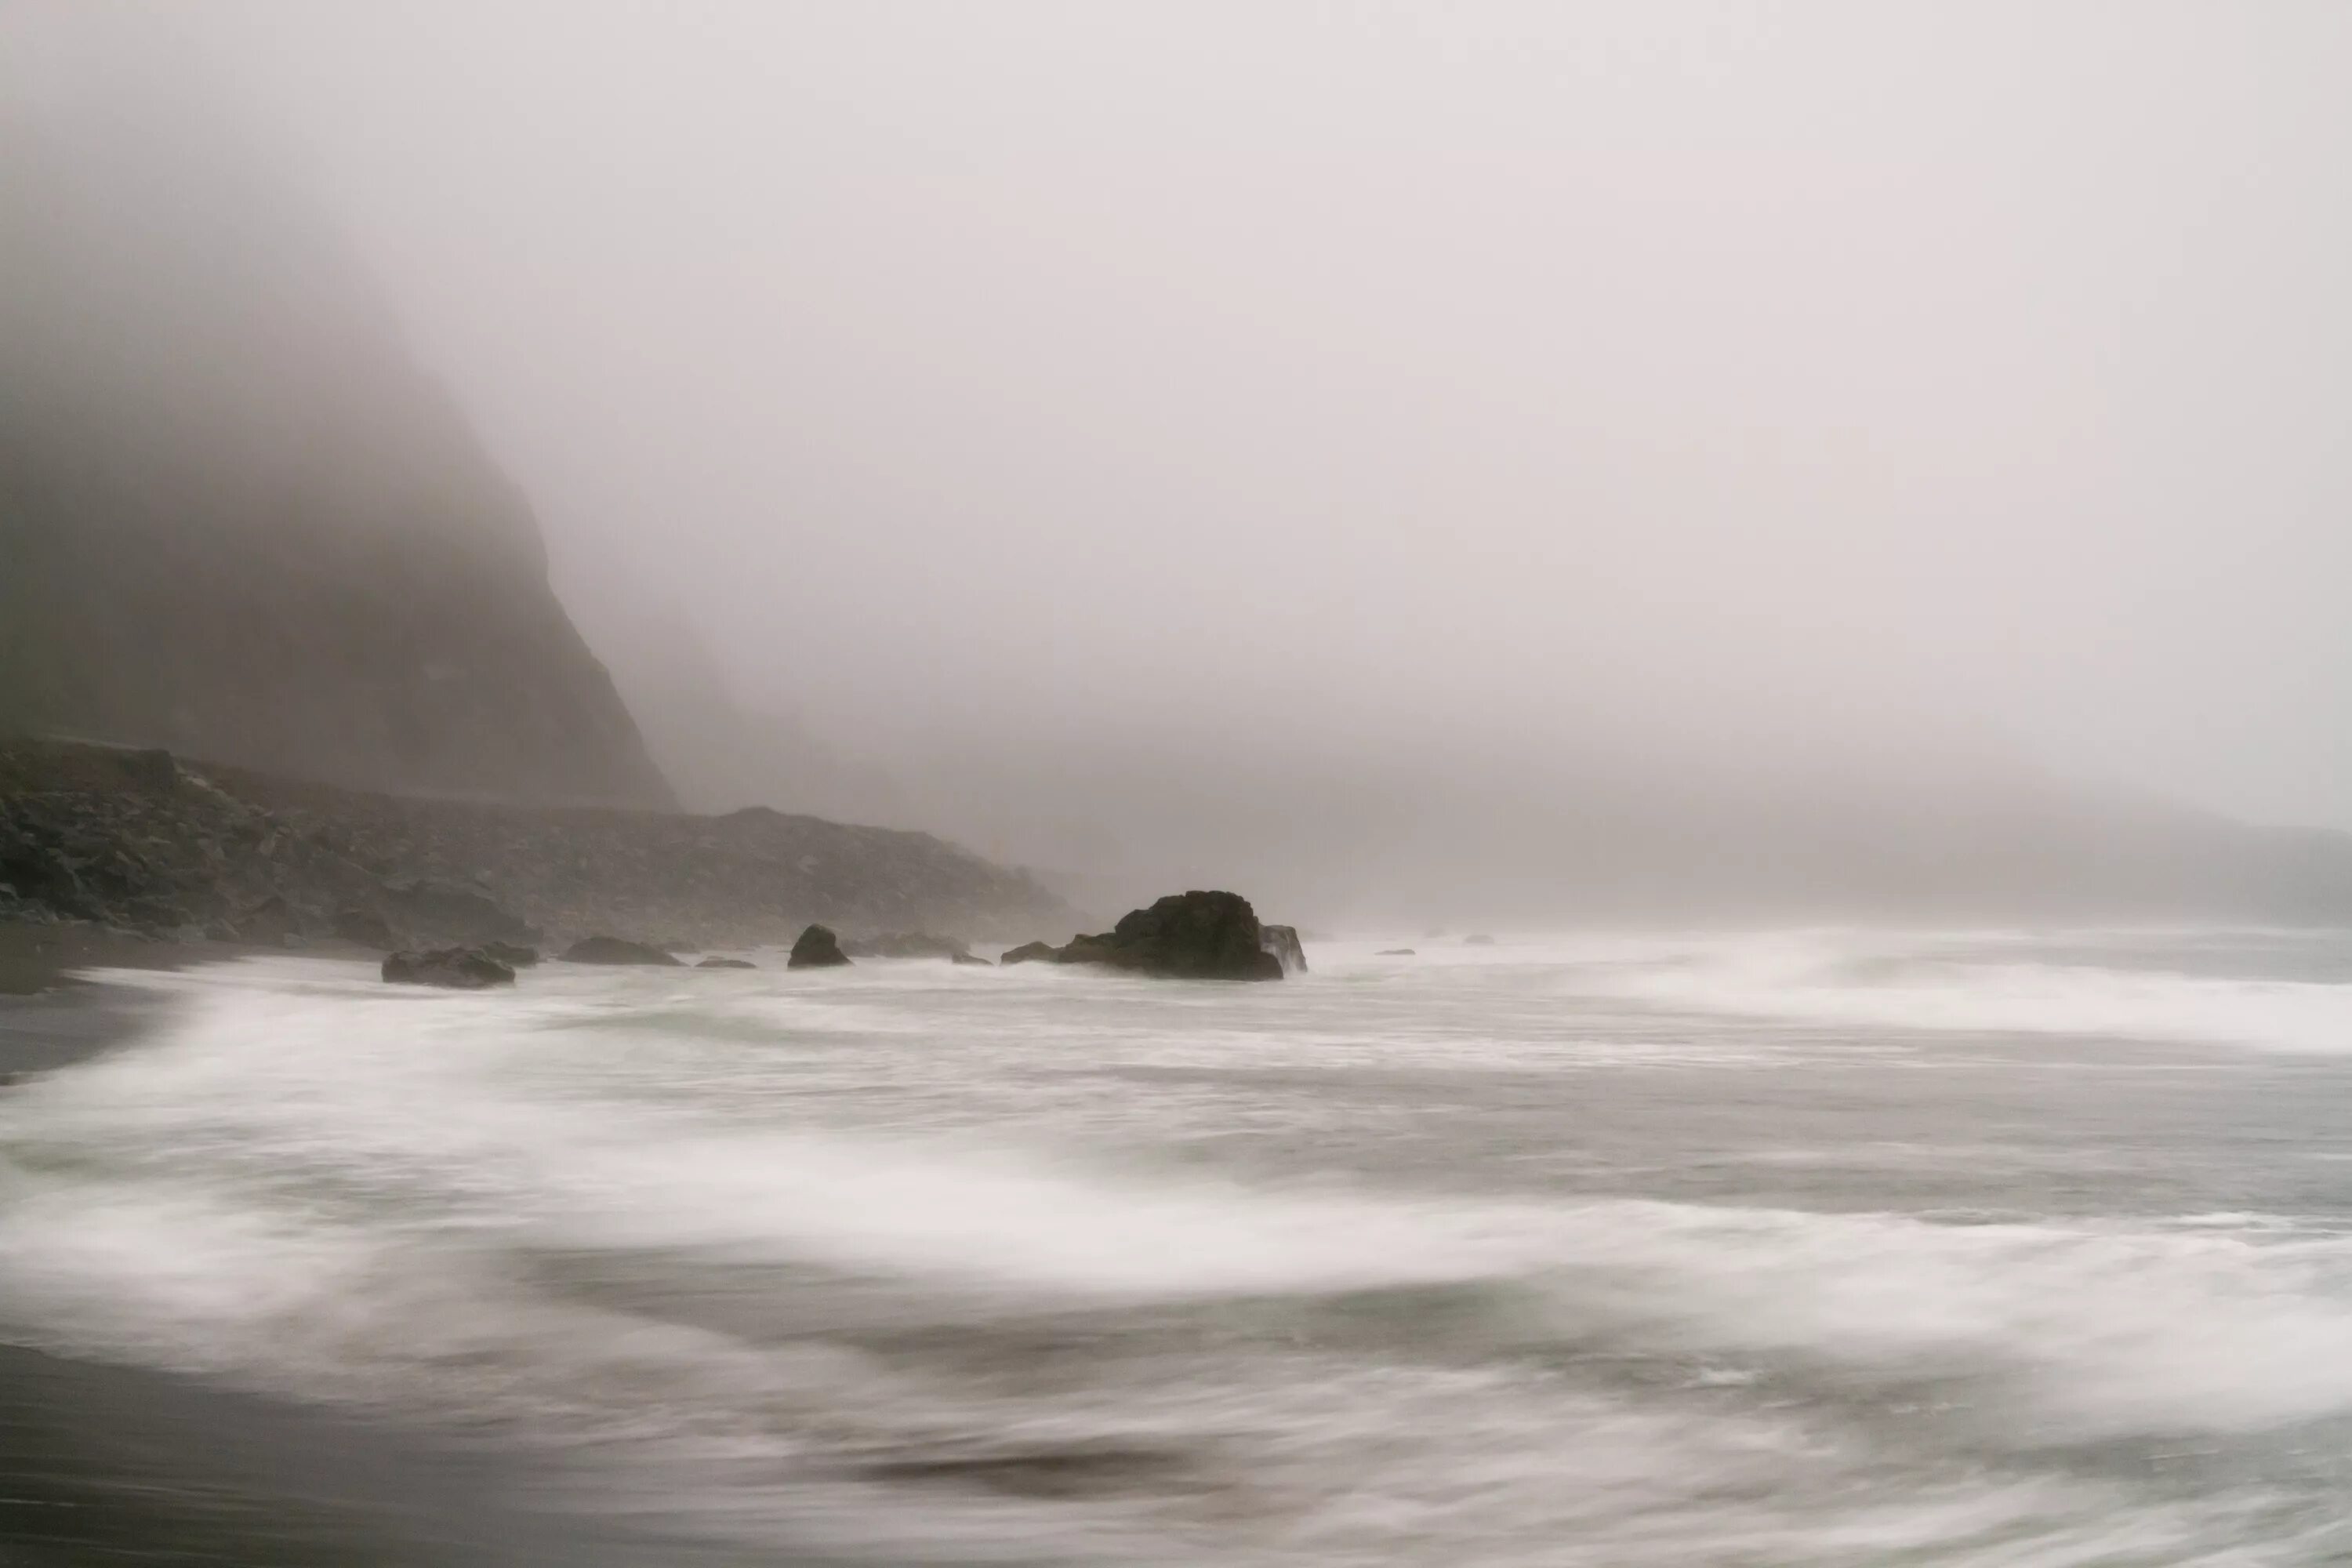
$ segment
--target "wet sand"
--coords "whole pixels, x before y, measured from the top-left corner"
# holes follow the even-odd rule
[[[0,921],[0,996],[25,996],[59,990],[75,984],[81,971],[105,967],[170,969],[251,951],[228,944],[189,944],[150,941],[92,925]]]
[[[0,1344],[0,1564],[7,1568],[75,1568],[103,1563],[235,1564],[257,1568],[598,1563],[594,1545],[512,1505],[506,1467],[330,1415],[150,1372],[72,1361]]]

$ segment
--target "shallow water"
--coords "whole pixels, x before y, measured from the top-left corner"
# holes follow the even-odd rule
[[[636,1560],[1494,1564],[2304,1563],[2352,1552],[2352,934],[2269,932],[1811,932],[1523,940],[1376,958],[1397,939],[1310,945],[1315,973],[1275,986],[1167,985],[1033,965],[1001,972],[906,962],[819,973],[539,969],[505,995],[388,993],[363,966],[289,959],[110,979],[154,1003],[133,1047],[0,1092],[0,1340],[313,1405],[411,1443],[526,1458],[506,1502],[593,1539],[645,1542]]]

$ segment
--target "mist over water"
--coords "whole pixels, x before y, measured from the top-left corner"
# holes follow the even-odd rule
[[[362,1413],[390,1429],[536,1456],[525,1514],[646,1542],[644,1561],[818,1550],[879,1561],[1441,1563],[2326,1562],[2343,1553],[2341,1451],[2351,1426],[2352,1220],[2352,950],[2339,934],[2240,931],[1910,933],[1817,930],[1697,938],[1633,933],[1373,955],[1387,941],[1318,944],[1314,973],[1271,987],[1173,988],[1080,973],[882,962],[832,974],[547,972],[521,994],[389,996],[359,966],[275,959],[172,976],[110,975],[158,1005],[144,1040],[0,1100],[0,1336]]]

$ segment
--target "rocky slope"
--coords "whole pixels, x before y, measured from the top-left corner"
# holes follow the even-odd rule
[[[267,162],[202,131],[124,117],[123,123],[0,123],[0,731],[51,732],[176,750],[362,787],[520,799],[658,805],[671,799],[610,679],[549,588],[542,544],[530,506],[488,457],[450,397],[412,362],[393,316],[327,224],[260,173]]]
[[[755,808],[716,817],[604,807],[551,807],[394,796],[293,781],[225,765],[186,763],[163,753],[18,739],[0,742],[0,919],[89,921],[178,938],[278,942],[343,934],[377,943],[613,932],[697,947],[789,943],[812,921],[856,933],[920,929],[1007,940],[1074,922],[1073,913],[1033,881],[925,834],[853,826]]]

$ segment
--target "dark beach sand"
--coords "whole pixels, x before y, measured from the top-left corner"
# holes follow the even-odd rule
[[[383,1568],[519,1563],[602,1563],[649,1560],[518,1501],[520,1468],[334,1416],[145,1371],[72,1361],[0,1344],[0,1564],[7,1568],[75,1568],[101,1564],[236,1564],[261,1568]]]
[[[409,1568],[413,1565],[583,1564],[683,1561],[645,1542],[616,1541],[583,1522],[531,1507],[530,1466],[448,1442],[148,1371],[61,1358],[10,1341],[10,1325],[0,1319],[0,1568],[75,1568],[138,1564],[236,1564],[259,1568]],[[234,947],[176,948],[83,928],[0,925],[0,1096],[36,1076],[135,1040],[143,1009],[137,1000],[79,978],[86,967],[164,967],[236,955]]]

